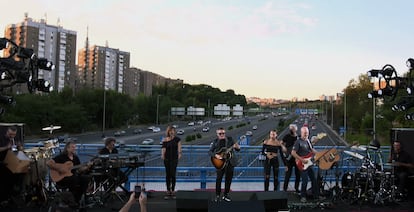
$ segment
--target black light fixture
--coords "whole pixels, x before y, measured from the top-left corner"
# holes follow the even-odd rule
[[[372,99],[370,98],[377,98],[381,96],[379,95],[377,90],[374,90],[369,93],[368,94],[368,98]]]
[[[18,47],[17,56],[21,58],[28,58],[33,59],[37,56],[34,54],[34,50],[32,49],[22,47]]]
[[[7,46],[8,43],[8,40],[5,38],[0,38],[0,50],[1,50],[5,48],[7,48],[8,44]]]
[[[49,81],[42,79],[38,79],[36,83],[37,90],[40,91],[45,92],[49,92],[53,91],[53,87],[50,83]]]
[[[402,101],[398,103],[393,105],[392,108],[393,111],[405,111],[414,106],[414,99],[406,99],[402,100]]]
[[[414,113],[408,113],[410,114],[405,114],[405,119],[408,120],[414,120]]]
[[[414,59],[413,58],[409,58],[406,63],[406,64],[409,69],[413,69],[414,67]]]
[[[53,63],[45,58],[40,58],[37,60],[37,64],[39,69],[48,70],[53,70],[55,67]]]
[[[369,146],[374,149],[379,149],[380,147],[380,142],[376,139],[374,139],[370,141]]]
[[[373,69],[367,72],[368,77],[379,77],[380,75],[381,70],[377,70]]]
[[[7,104],[12,104],[14,102],[14,98],[10,96],[8,96],[0,95],[0,103]]]
[[[386,86],[385,88],[378,90],[378,95],[383,96],[392,96],[394,95],[396,91],[393,87],[389,86]]]
[[[388,67],[386,68],[385,69],[381,71],[381,75],[385,77],[390,77],[394,74],[392,73],[395,73],[395,69],[393,68]]]

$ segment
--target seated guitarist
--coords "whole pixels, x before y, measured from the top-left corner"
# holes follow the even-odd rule
[[[47,162],[47,164],[51,169],[50,173],[51,177],[56,183],[58,185],[62,187],[68,188],[74,196],[77,204],[78,204],[82,196],[87,190],[90,179],[90,177],[85,175],[81,175],[82,167],[78,170],[72,169],[72,167],[80,165],[80,161],[79,157],[75,154],[76,150],[76,146],[75,141],[71,140],[66,143],[63,151],[58,155],[52,159]],[[87,167],[83,167],[84,170]]]
[[[308,138],[309,134],[309,129],[306,127],[301,127],[301,135],[295,143],[291,153],[298,163],[298,167],[301,171],[301,177],[302,181],[301,190],[301,202],[307,202],[306,195],[307,192],[308,176],[311,181],[312,185],[312,192],[315,199],[319,198],[319,187],[317,184],[316,177],[312,166],[303,169],[303,165],[305,166],[313,163],[309,159],[318,152],[313,148],[313,146]]]
[[[225,165],[222,167],[216,170],[217,174],[216,181],[216,197],[215,201],[218,202],[220,199],[221,189],[221,185],[222,179],[225,173],[225,189],[224,194],[222,198],[223,201],[230,202],[231,200],[228,195],[230,188],[233,176],[234,171],[234,167],[237,165],[237,161],[235,157],[231,157],[234,155],[234,150],[240,151],[240,147],[238,143],[234,142],[233,137],[226,137],[224,128],[219,128],[216,130],[217,138],[210,144],[209,155],[213,158],[219,160],[225,160]]]

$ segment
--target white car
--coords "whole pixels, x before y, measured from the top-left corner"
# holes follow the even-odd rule
[[[246,131],[245,135],[248,136],[252,136],[253,135],[252,131]]]
[[[152,129],[153,133],[159,132],[162,130],[158,127],[155,127]]]
[[[190,122],[189,121],[188,126],[194,126],[196,124],[194,122]]]
[[[183,135],[185,131],[182,129],[181,129],[177,131],[177,135]]]
[[[209,131],[209,127],[204,127],[202,130],[202,132],[208,132]]]
[[[254,125],[252,128],[253,130],[257,130],[257,125]]]
[[[149,138],[145,138],[147,139],[143,140],[141,144],[144,145],[152,145],[154,143],[154,139]]]

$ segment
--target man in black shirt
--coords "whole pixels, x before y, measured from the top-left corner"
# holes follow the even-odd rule
[[[401,143],[398,141],[394,141],[392,151],[390,155],[389,160],[388,162],[392,163],[394,170],[394,174],[396,181],[397,179],[398,190],[401,194],[405,194],[406,184],[406,182],[411,171],[410,169],[414,168],[414,165],[409,154],[401,148]]]
[[[74,141],[68,141],[65,146],[63,151],[58,155],[52,159],[47,162],[47,164],[50,168],[50,174],[53,181],[59,186],[68,188],[73,194],[78,204],[81,199],[82,195],[86,192],[91,177],[81,174],[90,167],[88,166],[82,166],[79,157],[75,154],[76,150],[76,145]],[[79,167],[77,169],[74,167]]]
[[[216,193],[216,197],[215,201],[219,201],[221,192],[221,184],[223,176],[225,175],[225,190],[222,199],[227,202],[230,202],[231,200],[228,195],[230,188],[234,172],[234,168],[237,164],[237,160],[234,156],[234,150],[240,151],[240,147],[238,143],[235,143],[232,137],[226,137],[224,128],[218,128],[216,131],[217,137],[210,145],[209,153],[210,157],[214,158],[218,160],[226,160],[223,168],[217,168],[216,187],[215,191]],[[228,158],[229,154],[233,157]],[[220,154],[222,153],[228,153],[226,154]]]
[[[287,160],[284,160],[286,169],[285,174],[283,189],[285,191],[287,191],[290,179],[293,170],[294,168],[295,176],[295,182],[294,187],[296,192],[299,193],[300,173],[300,172],[297,167],[295,161],[295,159],[291,154],[292,149],[294,144],[298,138],[297,131],[297,125],[293,124],[289,124],[289,134],[286,134],[283,138],[283,143],[287,149],[287,154],[285,154],[285,159]]]

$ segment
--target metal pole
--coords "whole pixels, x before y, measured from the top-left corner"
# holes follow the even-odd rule
[[[331,102],[331,129],[333,129],[333,108],[334,110],[333,103],[333,99]]]
[[[102,132],[102,137],[105,137],[105,127],[106,111],[106,90],[104,85],[104,91],[103,106],[103,117]]]
[[[346,105],[346,89],[344,92],[344,139],[346,142],[346,134],[347,130],[346,121],[346,108],[347,110]]]
[[[373,141],[375,141],[376,137],[376,112],[375,108],[376,110],[375,104],[376,106],[376,98],[372,98],[373,100]]]
[[[156,115],[156,125],[158,125],[159,119],[159,99],[160,95],[157,95],[157,100]]]

